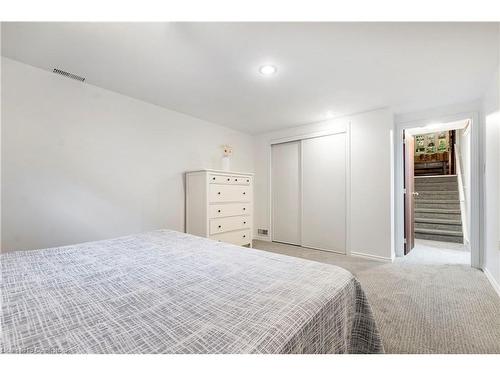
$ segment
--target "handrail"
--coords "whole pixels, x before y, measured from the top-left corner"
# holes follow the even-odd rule
[[[469,236],[467,222],[467,202],[463,180],[461,160],[461,155],[458,150],[457,144],[454,144],[456,170],[458,185],[459,197],[460,203],[460,207],[462,222],[462,229],[465,243],[469,243]]]

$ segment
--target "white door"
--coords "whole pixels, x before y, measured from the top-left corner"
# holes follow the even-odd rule
[[[338,134],[302,140],[302,246],[342,253],[346,253],[346,133]]]
[[[300,171],[300,142],[289,142],[280,144],[272,145],[272,169],[271,173],[272,205],[272,237],[273,241],[282,242],[291,244],[300,245]]]

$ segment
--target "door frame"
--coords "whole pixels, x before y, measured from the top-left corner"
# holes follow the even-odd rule
[[[414,246],[415,236],[414,218],[415,216],[415,189],[414,180],[415,182],[414,166],[415,136],[411,134],[408,134],[403,131],[403,152],[404,186],[404,228],[405,232],[404,251],[404,255],[408,255]]]
[[[403,151],[403,131],[411,128],[422,127],[431,123],[441,123],[457,121],[464,119],[471,119],[471,146],[470,144],[471,181],[470,192],[471,190],[470,238],[471,266],[475,268],[481,268],[483,255],[481,246],[482,242],[481,223],[482,222],[480,213],[483,202],[483,193],[482,193],[483,181],[481,175],[483,160],[483,153],[482,149],[480,116],[478,111],[469,111],[450,114],[432,116],[431,114],[422,116],[419,119],[399,122],[395,124],[394,142],[395,168],[394,174],[395,186],[394,202],[395,210],[394,214],[395,218],[395,249],[397,257],[404,254],[404,178]]]
[[[346,230],[345,247],[345,253],[338,253],[330,250],[318,249],[316,250],[328,251],[334,253],[346,255],[351,255],[350,242],[350,236],[351,198],[350,187],[351,183],[350,162],[350,133],[351,125],[350,121],[347,121],[339,126],[335,126],[334,128],[325,130],[308,132],[280,138],[275,138],[268,141],[268,150],[269,160],[268,167],[269,189],[269,216],[270,230],[269,237],[271,242],[275,242],[273,239],[273,208],[272,199],[273,195],[272,172],[272,145],[297,141],[301,142],[300,149],[300,170],[302,170],[302,141],[307,139],[338,134],[346,134],[346,140],[346,217],[345,232]],[[302,181],[300,181],[300,188],[301,192],[300,199],[300,216],[302,219]],[[302,229],[299,236],[302,240]],[[301,177],[302,180],[302,172]]]

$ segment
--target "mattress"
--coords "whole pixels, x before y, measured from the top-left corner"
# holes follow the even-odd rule
[[[5,353],[383,353],[383,348],[371,309],[360,285],[351,273],[339,267],[282,255],[222,243],[169,230],[160,230],[113,239],[49,249],[9,252],[1,255],[1,308],[1,350]]]

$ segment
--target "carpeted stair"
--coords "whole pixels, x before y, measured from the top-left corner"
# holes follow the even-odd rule
[[[459,243],[463,243],[463,237],[461,216],[457,177],[456,175],[447,175],[445,176],[421,176],[415,177],[415,191],[419,193],[415,198],[415,238],[421,239]]]

